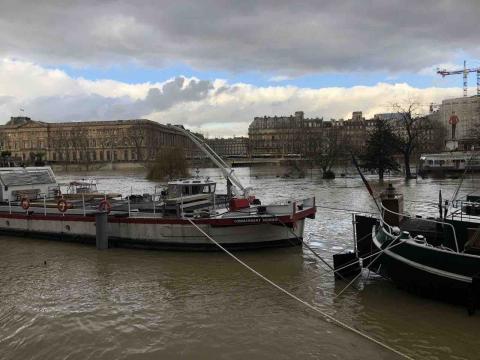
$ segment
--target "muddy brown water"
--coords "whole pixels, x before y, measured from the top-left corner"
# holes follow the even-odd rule
[[[112,249],[100,251],[89,245],[0,236],[0,359],[208,359],[212,358],[225,359],[396,359],[395,355],[352,333],[339,328],[259,279],[221,252],[198,253]],[[336,297],[346,284],[333,278],[308,250],[299,247],[235,253],[245,262],[292,293],[351,326],[417,359],[480,359],[478,335],[480,328],[480,314],[469,318],[464,308],[417,297],[397,289],[388,281],[367,273],[353,287]],[[316,220],[307,220],[305,240],[330,263],[332,254],[350,248],[352,243],[352,220],[349,211],[332,211],[332,207],[350,210],[375,211],[359,178],[351,177],[325,181],[315,172],[302,179],[281,179],[282,168],[240,168],[236,171],[242,181],[253,188],[256,195],[265,203],[315,195],[319,207]],[[442,189],[444,198],[450,198],[459,180],[413,180],[407,184],[400,178],[390,178],[394,185],[404,193],[407,211],[435,215],[438,190]],[[145,180],[142,173],[103,173],[91,174],[97,178],[99,190],[140,193],[153,191],[156,183]],[[205,168],[202,173],[222,182],[219,171]],[[59,182],[82,178],[81,174],[59,174]],[[470,192],[478,179],[466,179],[462,192]],[[372,176],[372,183],[377,189],[381,186]]]

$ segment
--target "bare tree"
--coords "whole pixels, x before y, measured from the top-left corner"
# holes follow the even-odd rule
[[[73,127],[69,132],[66,140],[67,140],[69,147],[72,151],[72,160],[77,163],[89,163],[89,152],[88,154],[89,147],[89,143],[88,130],[82,127],[78,126],[79,127]]]
[[[322,169],[322,178],[332,178],[336,175],[332,171],[332,169],[338,162],[344,151],[348,150],[348,146],[345,146],[345,139],[341,127],[338,127],[325,123],[321,132],[316,132],[307,137],[305,143],[307,150],[306,155],[312,159],[312,161]]]
[[[418,101],[414,100],[410,100],[404,105],[397,103],[393,104],[393,108],[398,115],[395,121],[396,146],[403,156],[405,171],[405,179],[411,179],[412,177],[410,166],[411,162],[411,157],[415,150],[423,143],[429,140],[429,131],[432,131],[434,126],[431,120],[427,117],[422,115],[420,111],[421,107]]]
[[[147,135],[144,128],[140,126],[134,124],[129,128],[126,136],[131,144],[135,149],[136,155],[136,161],[143,161],[143,149],[146,145],[147,139]]]
[[[68,169],[68,160],[70,159],[69,154],[69,150],[68,133],[62,128],[50,132],[48,138],[48,147],[51,151],[53,160],[64,163],[64,170]]]

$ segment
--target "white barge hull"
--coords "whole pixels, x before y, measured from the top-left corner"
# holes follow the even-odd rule
[[[305,217],[314,217],[316,208],[312,207],[293,214],[276,216],[264,215],[224,218],[192,219],[202,230],[222,245],[232,248],[250,248],[299,245],[303,237]],[[122,217],[108,216],[108,234],[110,246],[152,248],[207,249],[217,247],[186,219],[177,219],[142,217]],[[22,213],[0,213],[0,230],[5,233],[31,237],[44,237],[53,239],[68,240],[83,242],[95,242],[96,235],[95,216],[91,216],[51,214],[42,215],[36,212],[32,214]]]

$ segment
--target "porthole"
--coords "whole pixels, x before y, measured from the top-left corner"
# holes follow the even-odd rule
[[[7,219],[6,224],[8,226],[10,226],[10,223]]]
[[[70,225],[66,225],[65,228],[68,232],[69,231],[71,230]]]

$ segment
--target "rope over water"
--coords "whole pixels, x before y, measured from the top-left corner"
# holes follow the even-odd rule
[[[338,326],[350,331],[378,345],[383,348],[392,352],[405,359],[413,360],[413,358],[366,334],[337,319],[291,293],[263,275],[238,258],[206,233],[192,220],[190,218],[186,218],[195,228],[220,249],[232,258],[250,271],[280,291],[314,311],[315,311]]]

